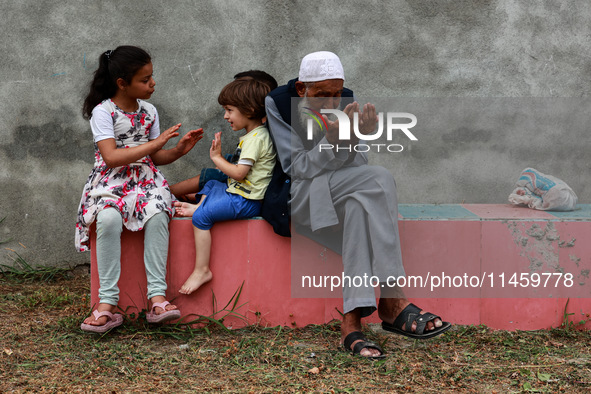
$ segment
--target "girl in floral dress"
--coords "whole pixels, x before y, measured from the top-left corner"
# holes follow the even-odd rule
[[[90,122],[95,144],[95,163],[82,194],[76,227],[76,247],[81,251],[89,250],[89,226],[96,221],[96,254],[100,286],[99,291],[99,305],[81,325],[82,330],[102,333],[123,323],[123,315],[114,313],[119,297],[118,281],[121,269],[121,245],[120,238],[123,226],[132,231],[144,230],[144,258],[147,280],[147,294],[151,307],[147,315],[148,322],[157,323],[179,318],[181,312],[164,298],[167,287],[165,280],[168,249],[168,223],[173,213],[171,193],[167,182],[156,166],[171,163],[190,151],[203,134],[203,129],[192,130],[180,139],[174,148],[165,150],[164,146],[170,139],[179,136],[180,123],[160,133],[159,120],[156,108],[144,100],[149,99],[154,91],[153,67],[149,54],[140,48],[131,46],[120,46],[101,55],[83,107],[83,114]]]

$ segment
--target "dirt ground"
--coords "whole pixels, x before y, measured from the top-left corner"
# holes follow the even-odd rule
[[[591,388],[591,333],[577,330],[573,324],[549,331],[516,332],[492,331],[483,326],[454,326],[448,333],[432,340],[421,342],[389,334],[372,325],[367,327],[368,338],[382,344],[388,355],[386,359],[375,362],[355,357],[339,349],[339,322],[296,329],[251,327],[229,332],[213,323],[197,330],[179,326],[148,327],[142,318],[127,321],[123,326],[103,336],[81,332],[78,325],[89,312],[89,278],[86,273],[73,275],[69,272],[47,279],[0,276],[0,351],[1,357],[0,392],[216,392],[220,391],[237,392],[476,392],[497,393],[520,392],[588,392]]]

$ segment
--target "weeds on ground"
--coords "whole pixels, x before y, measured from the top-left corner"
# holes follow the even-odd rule
[[[49,267],[45,266],[35,267],[31,266],[22,256],[15,252],[15,257],[13,257],[14,264],[9,266],[10,265],[0,264],[0,280],[7,280],[17,282],[30,282],[34,281],[49,282],[66,277],[70,271],[70,269],[55,267]]]
[[[70,272],[70,269],[44,266],[36,267],[31,266],[24,258],[15,251],[11,249],[7,249],[14,253],[12,265],[0,264],[0,282],[7,281],[11,281],[19,283],[37,281],[48,282],[63,278]],[[10,239],[5,240],[0,240],[0,244],[8,243]],[[3,217],[0,221],[0,226],[6,218],[7,217]]]
[[[133,312],[128,314],[126,309],[121,311],[126,318],[125,328],[130,331],[140,334],[160,338],[169,337],[176,340],[186,340],[191,339],[200,334],[212,335],[212,331],[224,331],[227,333],[234,333],[224,325],[225,318],[234,317],[244,322],[247,321],[246,317],[237,311],[246,304],[245,303],[239,304],[244,284],[243,282],[223,308],[218,309],[218,303],[216,297],[212,290],[212,307],[213,313],[209,315],[189,315],[184,317],[179,321],[175,323],[157,326],[149,324],[146,319],[148,301],[145,300],[146,307],[142,309],[137,313]]]
[[[589,332],[562,328],[545,331],[523,332],[492,331],[485,326],[456,326],[442,336],[422,342],[388,334],[373,326],[363,327],[369,339],[381,344],[388,354],[388,358],[374,362],[350,355],[340,349],[340,322],[296,328],[250,326],[242,329],[229,331],[220,323],[230,310],[239,314],[241,288],[237,290],[234,298],[208,319],[200,320],[209,328],[187,325],[146,326],[139,315],[108,334],[98,335],[80,332],[79,324],[89,311],[89,281],[86,276],[45,283],[41,292],[38,282],[0,282],[0,305],[6,316],[0,320],[0,356],[3,367],[0,371],[0,391],[169,391],[296,392],[309,391],[332,392],[396,392],[582,392],[591,388],[591,336]]]
[[[562,329],[568,334],[577,329],[577,327],[581,327],[585,325],[591,319],[588,313],[585,317],[577,322],[571,321],[571,316],[573,316],[576,314],[573,312],[569,313],[567,311],[570,298],[566,302],[563,312],[562,323],[560,327]]]

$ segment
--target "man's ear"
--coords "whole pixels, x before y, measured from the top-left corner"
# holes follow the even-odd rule
[[[118,78],[116,81],[118,88],[122,90],[126,88],[128,84],[127,83],[126,81],[121,78]]]
[[[305,83],[300,81],[296,81],[295,84],[296,91],[300,97],[304,97],[307,89]]]

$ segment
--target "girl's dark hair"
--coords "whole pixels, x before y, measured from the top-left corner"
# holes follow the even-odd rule
[[[247,78],[239,78],[226,85],[219,94],[218,99],[218,103],[223,106],[230,105],[237,107],[240,112],[249,119],[255,119],[260,120],[266,116],[264,103],[265,97],[271,90],[269,85],[265,83],[249,77]]]
[[[120,78],[129,83],[140,68],[151,62],[151,57],[146,51],[138,47],[132,46],[119,46],[114,50],[110,50],[103,53],[99,56],[99,67],[94,73],[94,77],[90,84],[89,91],[84,101],[82,111],[85,118],[90,120],[93,108],[104,100],[113,97],[118,89],[116,81]]]

